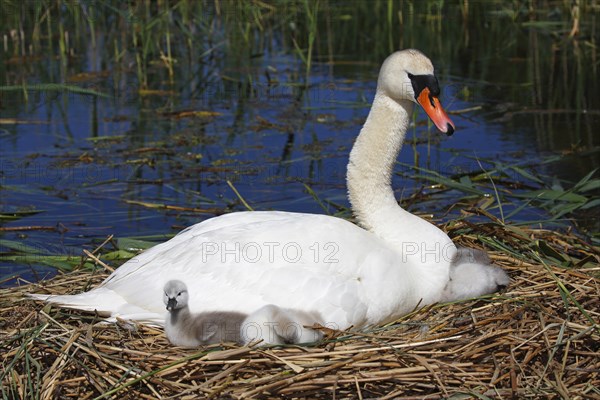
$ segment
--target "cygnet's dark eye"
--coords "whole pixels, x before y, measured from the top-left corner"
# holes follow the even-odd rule
[[[183,293],[181,292],[180,292],[176,295],[179,296]]]

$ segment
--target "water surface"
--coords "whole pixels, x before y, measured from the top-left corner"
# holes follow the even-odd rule
[[[485,205],[490,213],[513,224],[545,224],[556,229],[574,227],[589,239],[598,231],[597,207],[579,208],[558,217],[553,205],[511,196],[540,189],[567,190],[600,165],[600,123],[596,15],[584,12],[580,37],[568,38],[572,18],[557,1],[533,11],[506,1],[478,2],[340,2],[330,1],[257,4],[225,3],[217,11],[212,2],[182,2],[177,7],[91,3],[51,10],[52,23],[39,23],[33,6],[14,7],[14,13],[4,17],[6,42],[0,65],[0,122],[0,208],[4,228],[19,229],[0,232],[0,280],[19,274],[31,280],[54,272],[45,262],[47,254],[80,256],[82,248],[92,249],[109,236],[163,239],[187,226],[218,214],[247,209],[234,190],[254,209],[311,212],[350,217],[345,193],[345,167],[350,148],[368,112],[380,63],[394,49],[413,47],[423,50],[433,61],[443,89],[442,101],[458,128],[451,139],[436,132],[421,111],[416,114],[396,169],[397,198],[411,211],[431,215],[440,223],[461,215],[461,208]],[[11,17],[27,11],[22,40],[10,35]],[[476,187],[476,192],[435,185],[434,174]],[[489,170],[497,188],[487,180],[469,181]],[[39,254],[24,261],[14,255]],[[34,38],[35,28],[44,27],[44,34]]]

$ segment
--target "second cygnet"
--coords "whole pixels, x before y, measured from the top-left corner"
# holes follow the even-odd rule
[[[241,340],[243,344],[248,344],[254,342],[260,342],[259,345],[305,344],[319,341],[323,338],[323,334],[318,330],[309,328],[317,324],[324,324],[319,314],[315,312],[310,313],[298,310],[283,308],[271,304],[262,307],[249,315],[242,323],[241,336]]]

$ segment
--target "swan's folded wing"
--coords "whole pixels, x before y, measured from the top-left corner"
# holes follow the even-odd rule
[[[192,312],[219,311],[232,311],[250,313],[267,304],[276,304],[281,307],[310,311],[318,310],[328,322],[343,328],[352,325],[356,327],[387,316],[419,300],[405,297],[412,294],[410,277],[397,264],[402,262],[392,250],[376,236],[342,219],[320,215],[277,212],[252,212],[231,214],[206,221],[189,228],[169,241],[151,248],[120,267],[96,289],[79,295],[51,297],[47,300],[69,307],[101,312],[112,316],[141,315],[145,313],[161,314],[165,311],[161,295],[166,281],[177,279],[187,284],[190,295],[189,307]]]

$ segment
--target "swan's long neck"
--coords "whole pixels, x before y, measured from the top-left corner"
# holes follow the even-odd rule
[[[394,164],[403,143],[413,108],[413,103],[407,100],[398,102],[378,91],[373,102],[372,108],[351,152],[347,174],[349,197],[354,213],[362,226],[381,238],[397,251],[402,264],[416,267],[412,271],[419,284],[425,287],[422,292],[434,296],[442,290],[448,279],[448,269],[456,248],[448,236],[435,226],[401,208],[396,201],[391,184]]]
[[[393,168],[407,131],[410,116],[413,110],[413,103],[407,100],[399,102],[395,101],[378,91],[373,102],[371,110],[350,154],[347,175],[347,181],[349,197],[354,213],[363,227],[381,236],[388,236],[385,232],[391,219],[402,221],[413,216],[398,206],[391,184]],[[396,230],[403,228],[398,226]]]

